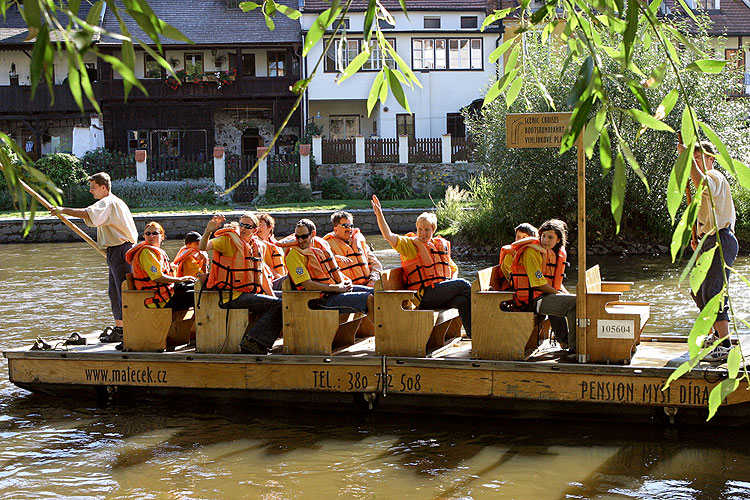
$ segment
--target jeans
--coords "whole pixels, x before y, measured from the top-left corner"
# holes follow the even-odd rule
[[[126,278],[126,274],[131,273],[132,271],[131,265],[126,262],[125,255],[134,244],[126,242],[117,246],[107,247],[106,251],[107,257],[107,264],[109,271],[108,293],[111,305],[112,312],[115,320],[120,322],[123,318],[122,307],[122,283]]]
[[[435,309],[454,308],[458,309],[461,321],[468,337],[471,338],[471,284],[467,281],[463,279],[450,279],[438,283],[433,287],[424,288],[421,300],[418,309]]]
[[[693,294],[691,290],[691,295],[697,306],[702,310],[709,301],[715,296],[720,293],[724,285],[724,274],[722,268],[726,275],[727,283],[729,279],[730,270],[725,268],[722,262],[721,256],[717,248],[710,267],[703,282],[700,287],[697,294]],[[719,231],[724,259],[727,266],[732,266],[738,254],[738,243],[734,234],[729,228],[724,228]],[[724,304],[717,316],[716,321],[728,321],[728,297],[725,296]],[[713,248],[716,244],[716,234],[707,236],[702,247],[702,253]]]
[[[576,344],[576,295],[559,293],[561,294],[545,294],[536,301],[536,309],[537,313],[547,315],[549,319],[552,330],[555,334],[555,338],[560,342],[567,343],[570,350],[574,352]],[[573,332],[572,336],[568,332]]]
[[[272,347],[275,341],[279,336],[282,329],[283,322],[282,313],[282,300],[278,298],[262,294],[244,293],[230,301],[220,302],[220,307],[224,309],[246,309],[251,312],[256,313],[261,315],[253,325],[249,325],[243,337],[252,340],[269,349]]]
[[[367,313],[367,301],[369,296],[373,294],[373,289],[369,287],[354,284],[352,292],[334,293],[324,298],[319,306],[324,309],[336,309],[343,313],[352,312],[360,312]]]

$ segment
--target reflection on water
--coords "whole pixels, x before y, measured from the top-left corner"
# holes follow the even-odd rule
[[[276,498],[472,498],[561,499],[565,498],[750,499],[750,462],[745,444],[750,434],[745,430],[720,431],[721,439],[717,439],[711,429],[665,429],[658,426],[579,424],[575,422],[484,420],[461,417],[370,415],[350,411],[334,413],[308,412],[303,403],[282,413],[240,399],[224,402],[176,399],[143,401],[135,407],[96,408],[85,403],[31,394],[10,384],[5,359],[0,366],[0,499],[73,498],[193,499]],[[106,288],[106,268],[102,259],[81,244],[0,245],[0,349],[18,347],[40,334],[47,339],[64,337],[74,330],[89,332],[111,324]],[[688,334],[696,311],[685,288],[676,288],[681,268],[664,258],[598,259],[605,279],[635,282],[630,298],[651,301],[653,310],[648,332]],[[378,257],[389,267],[398,264],[398,256],[380,239],[374,239]],[[494,261],[458,262],[466,278]],[[735,298],[734,309],[747,316],[750,294],[742,293]],[[739,258],[736,268],[750,276],[750,258]],[[172,255],[180,244],[172,240],[165,247]],[[566,283],[574,284],[575,268],[570,269]]]

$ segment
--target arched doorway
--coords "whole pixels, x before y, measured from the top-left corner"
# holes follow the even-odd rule
[[[256,156],[258,147],[262,147],[264,144],[264,140],[259,134],[259,130],[256,126],[252,128],[248,128],[244,130],[241,139],[242,156]]]

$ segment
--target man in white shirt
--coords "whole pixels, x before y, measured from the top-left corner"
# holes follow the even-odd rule
[[[702,194],[696,223],[698,242],[705,236],[701,252],[709,251],[717,246],[717,236],[721,244],[721,253],[717,247],[710,267],[697,293],[692,295],[697,306],[702,310],[709,301],[723,290],[725,284],[729,282],[730,269],[738,255],[738,242],[733,232],[736,218],[736,213],[730,190],[730,186],[724,175],[713,167],[717,150],[711,142],[705,141],[699,143],[703,150],[695,148],[690,175],[693,184],[697,190],[702,183],[706,186]],[[709,361],[725,361],[731,348],[729,333],[728,301],[726,295],[713,326],[715,332],[704,341],[704,345],[709,345],[719,338],[724,338],[723,342],[703,359]],[[692,241],[693,250],[697,249],[697,241]],[[684,148],[681,144],[677,150],[681,153]]]
[[[84,209],[54,207],[49,211],[53,215],[62,214],[83,219],[86,225],[97,228],[97,242],[100,248],[106,249],[109,272],[109,287],[108,291],[116,327],[107,327],[99,338],[101,342],[122,342],[122,294],[121,287],[127,273],[132,272],[131,266],[125,261],[125,253],[137,242],[138,233],[131,213],[127,205],[122,200],[111,193],[111,179],[107,173],[101,172],[89,177],[90,191],[97,202]]]

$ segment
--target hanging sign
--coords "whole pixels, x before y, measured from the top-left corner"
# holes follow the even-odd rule
[[[559,147],[565,130],[572,114],[568,112],[562,113],[510,113],[506,115],[506,144],[508,148],[526,148]]]

